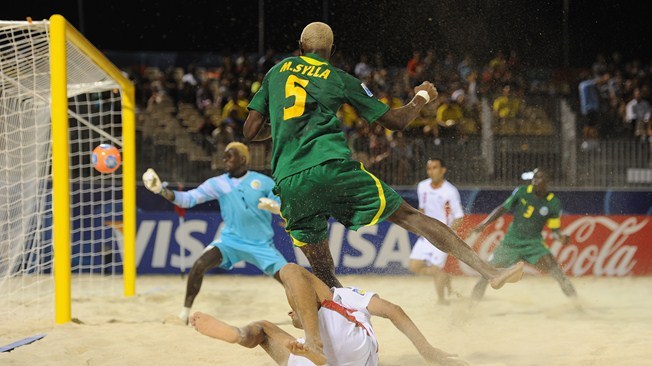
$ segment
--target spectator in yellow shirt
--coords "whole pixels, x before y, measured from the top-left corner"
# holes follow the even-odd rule
[[[247,117],[248,113],[247,107],[249,103],[249,101],[246,96],[247,96],[246,91],[239,89],[235,98],[231,97],[224,107],[222,111],[222,117],[225,119],[229,117],[234,118],[236,123],[237,123],[241,126],[244,122]]]
[[[389,90],[385,90],[380,93],[380,96],[379,100],[383,103],[389,106],[391,109],[396,108],[402,107],[404,105],[403,101],[399,98],[394,96],[393,95]]]
[[[437,110],[436,120],[439,125],[439,138],[456,138],[458,134],[457,126],[461,121],[463,117],[463,109],[459,103],[451,97],[442,99],[444,100]]]
[[[360,120],[356,110],[350,105],[344,102],[341,107],[337,113],[337,117],[342,123],[343,128],[347,137],[354,130],[358,124],[357,122]]]
[[[494,116],[497,120],[495,125],[496,133],[501,134],[515,134],[518,130],[516,118],[518,118],[521,107],[521,102],[519,98],[512,96],[511,92],[511,88],[508,84],[502,87],[502,95],[496,98],[493,103],[493,112]]]
[[[493,103],[493,111],[495,115],[500,118],[513,118],[517,117],[520,110],[520,100],[516,98],[511,95],[511,88],[509,85],[505,85],[502,89],[502,95],[496,98]]]

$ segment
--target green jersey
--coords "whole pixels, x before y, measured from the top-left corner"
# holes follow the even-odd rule
[[[548,193],[546,197],[542,198],[538,197],[533,191],[533,185],[518,187],[507,200],[503,203],[503,207],[514,214],[513,221],[509,227],[503,242],[509,245],[526,245],[534,242],[538,243],[542,243],[542,230],[547,223],[550,229],[560,229],[561,204],[557,197],[552,193]]]
[[[336,113],[344,103],[348,103],[356,109],[360,117],[371,123],[386,113],[389,107],[377,99],[359,79],[331,65],[325,60],[314,54],[310,53],[303,56],[286,58],[268,71],[260,89],[253,98],[248,107],[268,117],[271,125],[273,145],[271,164],[273,178],[277,182],[291,175],[333,159],[350,159],[351,153]]]

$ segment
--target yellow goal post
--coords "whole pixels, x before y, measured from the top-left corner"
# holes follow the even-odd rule
[[[55,14],[50,19],[50,57],[52,100],[51,106],[53,144],[52,148],[53,180],[53,207],[70,207],[68,152],[68,94],[66,49],[68,42],[78,49],[119,84],[122,94],[122,127],[123,215],[124,250],[123,259],[124,294],[129,297],[135,295],[135,280],[136,272],[135,259],[136,213],[135,194],[136,186],[135,169],[136,165],[135,152],[135,89],[133,83],[61,15]],[[54,215],[54,267],[55,289],[55,322],[60,323],[71,321],[70,288],[70,216],[58,213]]]
[[[58,325],[72,320],[72,298],[94,296],[97,291],[120,293],[128,297],[136,294],[136,203],[135,88],[129,78],[62,16],[55,14],[45,21],[0,21],[0,115],[3,122],[0,126],[0,294],[0,317],[50,318]],[[102,173],[94,169],[91,157],[93,147],[105,143],[115,145],[121,153],[122,164],[114,173]]]

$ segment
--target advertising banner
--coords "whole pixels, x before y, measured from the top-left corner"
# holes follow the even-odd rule
[[[546,228],[543,232],[543,239],[553,255],[569,276],[605,276],[652,275],[652,233],[651,216],[642,215],[626,216],[620,215],[598,216],[568,215],[562,217],[562,232],[570,237],[569,243],[565,245],[551,239],[551,232]],[[512,215],[504,215],[489,226],[477,237],[460,233],[483,259],[489,259],[494,249],[503,238],[512,219]],[[446,268],[451,273],[472,275],[476,272],[453,257],[449,257]],[[488,215],[473,214],[465,217],[464,228],[467,233]],[[528,267],[528,272],[537,273],[534,269]]]
[[[569,215],[561,217],[563,232],[571,237],[569,244],[564,246],[552,240],[547,229],[543,233],[544,239],[554,256],[570,276],[609,276],[652,275],[652,226],[648,215],[606,216]],[[139,273],[173,273],[186,272],[208,244],[218,237],[222,222],[218,213],[187,213],[183,220],[173,213],[162,212],[154,213],[140,212],[138,216],[137,248],[136,259]],[[329,229],[329,244],[338,274],[386,273],[407,274],[410,250],[418,237],[398,226],[387,222],[353,231],[347,229],[337,222],[331,222]],[[464,228],[460,234],[482,258],[487,259],[503,237],[511,221],[511,215],[505,215],[491,225],[477,238],[466,238],[466,233],[484,218],[486,214],[472,214],[465,217]],[[308,266],[308,262],[299,249],[293,248],[288,235],[275,216],[275,244],[288,261]],[[477,275],[473,270],[450,255],[446,267],[447,271],[459,275]],[[240,262],[231,272],[243,274],[261,274],[258,268]],[[536,273],[535,269],[529,268],[529,272]]]

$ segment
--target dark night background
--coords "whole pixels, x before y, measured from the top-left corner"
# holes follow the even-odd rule
[[[646,63],[652,56],[652,17],[644,2],[628,2],[600,0],[568,0],[568,58],[564,58],[564,0],[525,1],[505,0],[408,1],[336,0],[278,1],[265,0],[264,45],[281,52],[294,50],[302,28],[310,21],[325,20],[333,27],[338,51],[353,54],[382,51],[388,64],[404,66],[414,49],[434,48],[440,57],[450,50],[459,55],[469,51],[478,60],[488,59],[498,50],[516,50],[527,65],[534,66],[561,67],[567,61],[570,67],[588,67],[600,52],[608,55],[617,50],[627,59],[640,58]],[[2,20],[21,20],[28,16],[36,20],[58,13],[63,15],[101,50],[124,51],[160,51],[221,52],[242,50],[252,52],[258,51],[258,0],[220,1],[213,0],[175,1],[114,0],[107,1],[70,0],[66,1],[22,1],[2,10]]]

